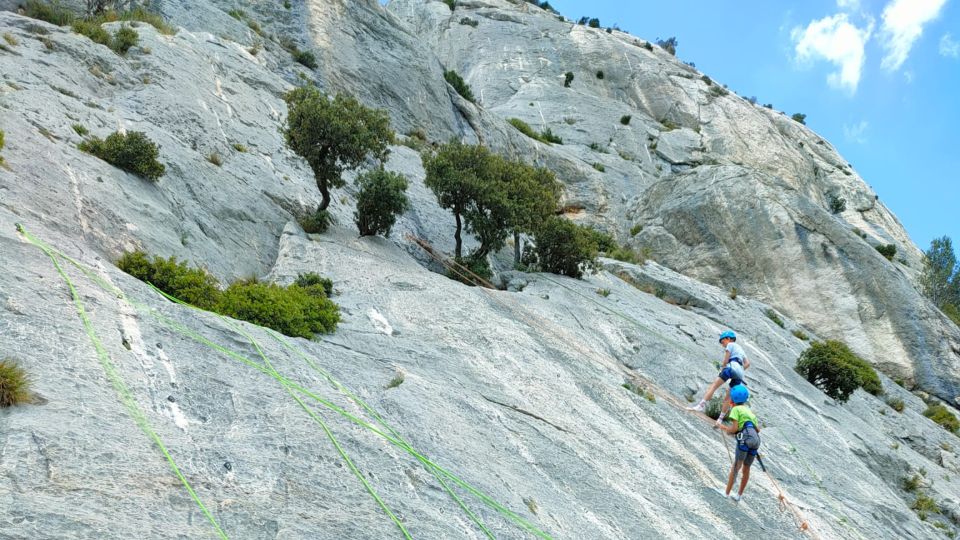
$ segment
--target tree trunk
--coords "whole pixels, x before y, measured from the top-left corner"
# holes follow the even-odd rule
[[[518,231],[514,231],[514,268],[516,268],[520,265],[521,251],[520,239],[520,235]]]
[[[462,257],[462,245],[461,230],[462,228],[461,217],[459,213],[455,212],[456,225],[455,238],[455,255],[458,260]]]
[[[318,208],[319,211],[325,211],[329,205],[331,199],[328,187],[326,182],[319,179],[317,179],[317,186],[321,193],[322,197],[321,203]]]

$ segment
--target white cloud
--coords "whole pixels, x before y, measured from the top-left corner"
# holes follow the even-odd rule
[[[851,94],[855,92],[860,79],[865,57],[864,46],[872,33],[873,24],[872,20],[865,29],[861,29],[849,22],[847,14],[839,14],[813,21],[804,29],[797,26],[790,35],[796,44],[795,49],[798,61],[810,61],[818,59],[824,59],[838,66],[838,71],[829,74],[827,80],[831,86],[848,90]]]
[[[947,33],[942,36],[939,45],[939,54],[945,57],[960,58],[960,44],[952,38],[951,34]]]
[[[892,71],[899,69],[906,60],[914,43],[922,34],[923,26],[936,18],[947,0],[892,0],[884,9],[882,14],[881,41],[886,53],[881,63],[882,68]]]
[[[837,0],[837,5],[840,10],[851,12],[860,10],[860,0]]]
[[[845,124],[843,127],[845,137],[848,141],[860,144],[863,144],[867,142],[865,135],[870,123],[866,121],[860,121],[859,123],[852,125]]]

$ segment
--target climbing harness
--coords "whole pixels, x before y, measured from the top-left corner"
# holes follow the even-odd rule
[[[468,268],[455,261],[451,261],[436,252],[434,248],[426,241],[408,234],[406,238],[417,245],[452,273],[461,278],[466,282],[482,286],[489,297],[503,306],[516,311],[521,310],[530,317],[525,317],[528,323],[547,334],[552,334],[567,342],[571,347],[583,351],[585,355],[604,360],[597,352],[566,339],[558,332],[552,332],[546,326],[529,322],[535,316],[522,306],[509,305],[487,289],[497,290],[495,286]],[[619,317],[632,323],[636,326],[655,335],[666,341],[676,344],[680,348],[693,353],[692,349],[649,328],[633,318],[598,302],[549,277],[540,275],[544,280],[553,283]],[[787,497],[785,492],[761,463],[761,467],[776,491],[781,509],[788,509],[792,514],[799,530],[805,532],[815,539],[820,538],[810,527],[808,522],[796,507]],[[674,396],[663,391],[645,377],[635,372],[627,370],[621,366],[613,364],[630,378],[642,381],[650,391],[682,411],[689,412]],[[713,421],[697,413],[698,417]],[[725,446],[729,456],[729,447]]]

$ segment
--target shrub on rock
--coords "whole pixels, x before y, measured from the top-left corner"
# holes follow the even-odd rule
[[[454,88],[461,97],[471,102],[475,102],[475,99],[469,86],[457,72],[453,70],[444,70],[444,79]]]
[[[595,265],[597,253],[597,245],[592,230],[581,226],[559,216],[551,216],[544,224],[536,235],[536,252],[539,266],[544,271],[576,278],[580,278],[585,270],[591,268]]]
[[[152,181],[159,179],[164,173],[165,169],[164,165],[158,162],[159,147],[148,138],[144,133],[135,131],[124,134],[116,132],[108,136],[105,140],[94,136],[77,145],[80,150],[91,154],[119,168]]]
[[[294,284],[300,287],[307,289],[314,290],[313,287],[320,287],[323,291],[324,295],[328,297],[332,296],[333,292],[333,282],[329,278],[325,278],[314,272],[309,272],[305,274],[299,274]]]
[[[26,403],[30,401],[30,391],[29,393],[30,382],[29,378],[24,370],[10,359],[0,360],[0,408],[4,408]]]
[[[174,256],[167,259],[155,256],[152,261],[144,251],[135,251],[124,254],[117,262],[118,268],[130,275],[150,284],[172,296],[197,307],[208,310],[215,310],[220,295],[219,284],[215,278],[202,269],[190,268],[186,262],[178,262]]]
[[[873,367],[855,354],[844,343],[834,340],[823,342],[816,342],[801,354],[795,367],[796,371],[827,394],[828,396],[844,403],[858,387],[874,395],[882,394],[882,385]]]
[[[960,435],[960,420],[953,414],[942,404],[935,404],[930,406],[924,411],[923,415],[930,419],[952,433]]]
[[[408,183],[405,177],[401,174],[378,169],[359,176],[356,180],[358,191],[354,219],[361,236],[380,235],[388,237],[398,216],[408,209],[409,203],[406,193]]]
[[[276,330],[282,334],[310,339],[317,333],[329,333],[334,331],[339,320],[339,310],[337,305],[324,296],[318,295],[298,286],[282,287],[272,283],[264,283],[251,280],[235,282],[223,291],[217,311],[224,315]]]

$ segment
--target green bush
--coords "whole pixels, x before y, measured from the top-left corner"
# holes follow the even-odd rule
[[[295,336],[310,339],[317,333],[329,333],[334,331],[339,320],[339,308],[324,295],[313,294],[307,289],[295,285],[284,287],[271,283],[263,283],[252,280],[235,282],[223,292],[217,310],[221,314],[269,328],[289,336]]]
[[[596,73],[596,78],[600,80],[603,80],[604,78],[604,73],[602,70],[598,70]]]
[[[215,278],[202,269],[191,268],[184,262],[178,262],[174,256],[167,259],[155,257],[151,260],[144,251],[135,251],[124,254],[117,262],[118,268],[132,276],[149,283],[168,294],[197,307],[208,310],[215,310],[220,296],[219,284]]]
[[[548,126],[541,134],[541,140],[544,142],[554,144],[563,144],[562,138],[552,132],[552,131]]]
[[[795,329],[792,333],[794,336],[803,341],[808,341],[809,337],[806,333],[799,329]]]
[[[455,8],[456,4],[456,0],[443,0],[443,1],[450,9],[452,12]]]
[[[76,17],[72,12],[56,3],[49,3],[38,0],[28,0],[24,7],[24,14],[28,17],[44,21],[59,26],[63,26],[71,24]]]
[[[96,43],[110,47],[111,41],[111,35],[99,23],[82,19],[78,19],[73,22],[72,28],[75,32],[87,37]]]
[[[784,322],[775,311],[771,309],[767,309],[765,313],[768,318],[776,324],[782,328],[784,328],[785,324]]]
[[[311,69],[316,69],[318,65],[315,55],[309,51],[296,50],[291,53],[292,59],[296,62]]]
[[[915,472],[914,476],[906,477],[903,480],[902,486],[905,491],[912,493],[917,491],[921,486],[923,482],[923,476]]]
[[[454,257],[454,267],[446,272],[447,277],[471,286],[478,285],[482,285],[482,282],[478,282],[478,279],[488,281],[492,278],[492,271],[486,258],[471,255],[464,257]]]
[[[935,404],[929,406],[923,413],[924,416],[930,419],[952,433],[956,434],[960,434],[960,420],[953,414],[942,404]]]
[[[870,364],[857,356],[843,343],[835,340],[829,340],[825,342],[816,342],[801,354],[795,367],[796,371],[827,394],[828,396],[844,403],[858,387],[874,395],[882,394],[882,386],[876,373]]]
[[[547,144],[553,143],[562,144],[563,142],[561,138],[552,133],[552,131],[548,128],[542,133],[538,133],[526,123],[520,119],[516,118],[511,118],[507,121],[523,134],[531,138]]]
[[[131,131],[125,134],[117,132],[110,135],[104,140],[94,136],[82,142],[77,146],[80,150],[91,154],[119,168],[152,181],[159,179],[164,173],[165,169],[164,165],[156,161],[159,154],[158,146],[154,143],[142,132]]]
[[[309,234],[321,234],[327,231],[332,221],[332,217],[327,210],[318,210],[313,213],[308,215],[302,216],[297,220],[303,231]]]
[[[941,311],[946,315],[960,328],[960,308],[950,303],[946,303],[941,307]],[[2,158],[0,158],[0,163],[2,163]]]
[[[591,18],[587,23],[589,27],[594,28],[599,28],[600,26],[600,22],[598,18]]]
[[[794,113],[791,117],[793,120],[801,124],[805,125],[805,121],[806,115],[801,113]]]
[[[305,274],[299,274],[294,284],[300,287],[310,290],[319,286],[325,296],[330,297],[333,295],[333,282],[329,278],[325,278],[314,272],[309,272]]]
[[[891,398],[886,401],[887,405],[894,409],[895,411],[899,412],[903,412],[904,408],[905,408],[905,404],[903,400],[898,398]]]
[[[558,216],[551,216],[535,236],[537,258],[540,268],[544,271],[577,278],[581,277],[584,270],[593,268],[596,264],[597,244],[592,230],[578,225],[568,220]]]
[[[4,133],[1,129],[0,132],[0,150],[2,150],[4,146]],[[4,161],[2,156],[0,156],[0,164],[4,164]]]
[[[643,229],[643,225],[641,224],[635,224],[635,225],[631,227],[630,232],[631,237],[635,236],[640,233]]]
[[[631,115],[625,115],[621,117],[620,122],[623,125],[629,125],[631,121],[632,117]]]
[[[596,170],[600,172],[605,172],[605,166],[600,163],[596,162],[592,164],[592,167]]]
[[[78,135],[82,137],[87,135],[89,132],[87,128],[81,124],[72,124],[72,128]]]
[[[918,493],[911,507],[918,515],[921,520],[926,520],[929,514],[938,514],[942,511],[934,499],[923,493]]]
[[[475,98],[469,86],[455,70],[444,70],[444,79],[453,87],[460,96],[469,101],[475,103]]]
[[[828,204],[830,209],[832,213],[837,214],[842,212],[846,210],[846,200],[842,197],[838,196],[834,194],[830,194],[828,197]]]
[[[402,174],[378,169],[359,176],[356,180],[358,191],[354,219],[361,236],[380,235],[388,237],[398,215],[402,214],[410,206],[406,193],[408,182]]]
[[[656,44],[670,54],[675,56],[678,45],[678,41],[676,37],[670,37],[665,40],[657,38]]]
[[[461,25],[465,25],[470,26],[475,28],[479,25],[478,21],[468,17],[462,17],[459,22]]]
[[[874,248],[889,261],[892,261],[897,251],[897,247],[893,244],[888,244],[884,245],[878,245]]]
[[[109,46],[112,49],[119,54],[123,55],[127,53],[129,49],[135,46],[139,43],[139,34],[134,30],[128,26],[124,25],[114,35]]]
[[[718,419],[722,411],[722,398],[719,396],[715,396],[706,404],[705,413],[707,416],[715,420]]]
[[[573,73],[569,71],[565,73],[564,87],[570,87],[572,82],[574,79],[574,75]]]
[[[27,403],[31,400],[30,389],[30,380],[25,371],[10,359],[0,360],[0,408],[4,408]]]

